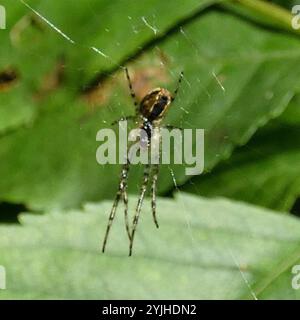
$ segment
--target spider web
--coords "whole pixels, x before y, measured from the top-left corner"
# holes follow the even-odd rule
[[[50,20],[39,12],[33,7],[23,0],[18,1],[43,21],[55,32],[66,41],[73,45],[75,50],[79,47],[84,48],[93,52],[102,58],[107,60],[120,68],[124,68],[124,66],[119,64],[110,55],[106,54],[104,49],[94,46],[84,46],[79,42],[73,39],[56,25],[55,22]],[[248,275],[244,272],[238,257],[234,254],[232,249],[228,247],[227,249],[227,253],[234,263],[234,264],[239,271],[241,278],[254,300],[258,299],[248,279]],[[182,210],[185,216],[186,225],[188,229],[195,252],[197,252],[198,244],[193,235],[190,219],[190,214],[186,208],[184,200]],[[197,46],[195,45],[191,36],[185,31],[184,27],[180,27],[180,33],[188,43],[190,43],[191,50],[195,51],[201,59],[201,54],[198,50]],[[144,25],[152,31],[155,36],[161,31],[155,26],[155,16],[153,21],[149,21],[145,16],[141,16],[141,20]],[[215,70],[211,70],[211,75],[219,87],[222,94],[226,95],[226,89],[219,78]],[[178,186],[176,175],[173,169],[169,165],[168,167],[174,186],[178,193],[181,193],[180,189]],[[178,78],[178,74],[169,68],[168,65],[161,62],[174,80]],[[212,95],[198,78],[199,85],[205,93],[210,100]],[[187,86],[188,90],[191,90],[192,86],[188,79],[184,75],[183,79]],[[190,123],[182,117],[181,123],[183,128],[186,124],[189,128]],[[183,114],[188,114],[191,112],[180,106],[180,96],[179,98],[179,107],[183,112]],[[140,29],[133,25],[132,29],[134,33],[139,33]],[[213,243],[216,240],[210,236],[209,242]]]

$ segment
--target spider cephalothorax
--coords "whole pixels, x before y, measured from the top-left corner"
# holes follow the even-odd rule
[[[127,156],[127,161],[123,166],[120,178],[119,186],[110,215],[103,243],[102,250],[104,253],[109,233],[114,218],[119,201],[122,199],[125,207],[124,212],[126,230],[130,241],[129,252],[131,256],[134,237],[144,197],[146,193],[149,181],[152,177],[152,182],[151,189],[152,199],[151,203],[152,207],[152,213],[155,225],[158,227],[158,223],[156,217],[156,198],[157,182],[159,167],[157,163],[153,164],[149,163],[145,164],[143,178],[138,201],[132,225],[132,230],[130,230],[128,219],[128,206],[127,183],[130,162]],[[160,124],[166,113],[170,105],[174,100],[178,91],[183,75],[183,73],[180,74],[178,85],[172,96],[168,90],[163,88],[157,88],[149,92],[142,100],[140,105],[136,100],[127,68],[125,68],[126,75],[129,85],[131,95],[134,100],[134,104],[136,108],[136,115],[123,118],[120,120],[133,119],[139,119],[139,128],[144,130],[146,132],[145,137],[141,137],[141,141],[147,148],[151,146],[151,140],[153,132],[153,128],[160,128]],[[157,140],[160,141],[160,136]]]

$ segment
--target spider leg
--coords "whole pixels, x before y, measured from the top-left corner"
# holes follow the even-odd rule
[[[131,80],[129,74],[127,67],[125,67],[125,72],[129,87],[131,96],[133,100],[136,111],[136,114],[138,114],[138,102],[136,98],[135,92],[134,92]]]
[[[138,221],[140,214],[142,205],[147,188],[148,185],[150,168],[151,167],[149,163],[145,165],[143,177],[143,180],[142,185],[140,190],[140,194],[137,205],[134,218],[133,220],[133,224],[130,241],[129,256],[133,255],[132,254],[132,250],[134,237],[138,222]]]
[[[115,198],[111,212],[109,218],[103,243],[102,250],[103,254],[105,251],[106,245],[108,237],[113,221],[115,217],[116,210],[118,206],[121,197],[122,197],[125,205],[125,219],[126,229],[130,240],[130,232],[128,220],[128,205],[127,190],[126,192],[127,186],[127,180],[129,168],[129,162],[127,161],[123,166],[120,179],[119,188]],[[125,191],[125,196],[124,193],[124,189]]]
[[[181,71],[178,81],[177,86],[175,90],[172,98],[172,102],[174,101],[176,97],[180,87],[181,81],[182,83],[183,75],[184,75],[183,71]]]
[[[129,237],[129,241],[131,239],[131,235],[130,231],[128,215],[128,203],[127,184],[129,168],[129,164],[130,166],[129,160],[127,160],[127,164],[125,164],[124,167],[126,165],[126,169],[125,171],[123,167],[122,173],[123,183],[123,191],[122,195],[124,206],[124,211],[125,225],[128,237]],[[124,176],[123,174],[124,172]]]
[[[157,184],[158,174],[159,170],[159,166],[158,164],[154,164],[153,167],[153,173],[151,190],[152,196],[151,204],[152,210],[153,219],[155,224],[158,229],[159,227],[156,216],[156,202]]]

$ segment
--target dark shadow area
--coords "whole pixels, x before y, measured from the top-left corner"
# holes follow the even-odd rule
[[[294,204],[291,210],[291,213],[294,215],[298,217],[300,217],[300,197],[299,197]]]
[[[23,212],[28,211],[28,210],[25,205],[21,204],[14,204],[6,202],[1,202],[0,205],[0,223],[19,223],[18,219],[18,215]]]

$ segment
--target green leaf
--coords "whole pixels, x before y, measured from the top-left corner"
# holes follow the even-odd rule
[[[278,119],[276,119],[280,124],[296,126],[299,126],[300,128],[300,95],[298,92],[294,97],[290,103],[288,107]]]
[[[282,115],[271,122],[254,136],[249,143],[235,152],[230,159],[221,164],[212,172],[192,179],[183,186],[181,190],[209,197],[222,196],[263,206],[276,210],[285,211],[290,211],[295,203],[300,194],[300,130],[299,93],[291,102],[289,106]]]
[[[300,35],[299,30],[293,28],[291,23],[293,16],[291,12],[292,4],[290,4],[290,9],[286,2],[287,9],[282,8],[282,7],[275,3],[270,3],[266,1],[256,0],[237,0],[235,1],[225,2],[223,6],[226,8],[231,10],[239,15],[241,15],[250,20],[261,25],[270,27],[274,29],[274,30],[283,31]]]
[[[155,229],[150,210],[150,203],[146,200],[138,226],[134,246],[134,255],[128,258],[128,244],[121,209],[118,213],[113,225],[105,255],[100,253],[100,248],[112,203],[88,204],[83,211],[70,211],[64,214],[57,211],[41,216],[26,214],[21,216],[22,226],[0,226],[0,262],[7,270],[7,290],[0,290],[0,298],[69,299],[229,299],[245,298],[243,299],[300,298],[300,292],[291,287],[292,274],[290,269],[299,262],[300,230],[299,219],[282,215],[278,215],[271,211],[223,199],[208,200],[180,193],[175,200],[158,199],[158,206],[160,229]],[[129,202],[132,210],[137,199],[132,197]]]
[[[26,124],[31,124],[38,112],[36,102],[37,91],[41,91],[46,77],[53,69],[59,58],[63,56],[64,79],[68,79],[69,90],[75,90],[86,85],[97,73],[106,71],[116,67],[125,59],[135,53],[138,48],[158,37],[162,37],[166,31],[179,21],[187,18],[191,15],[220,0],[189,0],[185,1],[175,0],[171,2],[167,1],[152,0],[145,2],[129,1],[85,0],[77,1],[67,0],[62,2],[30,0],[24,2],[50,22],[47,24],[20,1],[3,0],[7,13],[7,28],[0,33],[1,44],[0,61],[0,72],[12,66],[17,70],[20,78],[15,90],[12,90],[4,97],[0,120],[0,132]],[[59,30],[74,42],[73,44],[55,30]],[[96,53],[91,47],[97,48],[102,54]],[[50,27],[51,23],[56,29]]]
[[[210,171],[221,159],[229,157],[236,146],[245,144],[257,129],[282,112],[294,95],[299,73],[300,45],[296,38],[270,32],[249,24],[227,14],[208,12],[199,15],[167,36],[129,65],[134,87],[140,98],[148,89],[162,85],[173,91],[180,71],[185,70],[185,78],[178,97],[168,116],[167,123],[186,128],[204,128],[206,132],[205,166]],[[47,93],[39,103],[34,122],[2,138],[0,144],[0,154],[2,161],[0,169],[0,200],[25,203],[29,208],[68,207],[78,206],[85,201],[97,200],[114,196],[120,169],[114,165],[102,167],[97,164],[95,158],[96,150],[99,144],[95,140],[97,131],[123,115],[133,113],[133,107],[124,75],[120,70],[103,79],[98,90],[89,95],[90,103],[76,89],[81,88],[81,80],[70,71],[63,82],[52,91]],[[161,169],[159,188],[162,194],[174,188],[173,177],[168,166]],[[139,170],[131,170],[129,188],[132,193],[137,191],[139,183]],[[178,184],[182,184],[188,179],[183,166],[172,167]],[[57,48],[47,47],[51,63],[45,65],[43,70],[55,68],[54,59],[57,53]],[[90,70],[84,57],[80,57],[82,70]],[[79,51],[74,47],[65,51],[77,55]],[[79,69],[81,64],[73,62],[72,71]],[[32,57],[31,48],[27,53],[27,57]],[[40,35],[42,47],[44,37]]]

